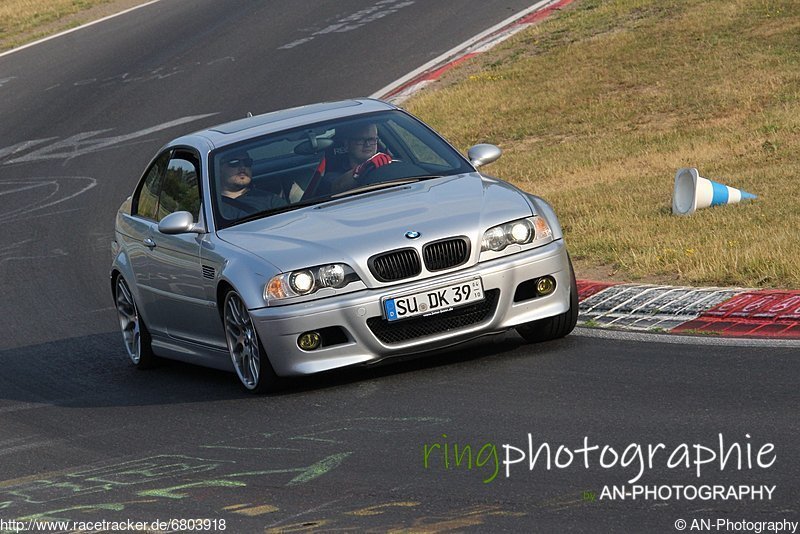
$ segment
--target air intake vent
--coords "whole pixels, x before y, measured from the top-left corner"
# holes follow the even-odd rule
[[[500,291],[494,289],[485,291],[485,300],[448,312],[428,317],[419,317],[403,320],[390,322],[380,317],[372,317],[367,320],[367,325],[379,340],[387,344],[394,344],[463,329],[486,321],[493,317],[497,307]]]
[[[426,245],[423,249],[423,255],[426,268],[430,271],[438,271],[458,266],[465,263],[469,259],[470,241],[465,237],[459,237],[433,242]]]
[[[368,265],[370,270],[377,280],[384,282],[396,281],[416,276],[421,273],[421,264],[420,259],[416,250],[412,248],[407,248],[381,254],[371,257],[368,261]]]
[[[212,279],[212,281],[215,277],[216,272],[214,267],[203,265],[202,268],[203,277],[207,279]]]

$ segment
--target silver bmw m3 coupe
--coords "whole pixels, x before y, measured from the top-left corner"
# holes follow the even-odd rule
[[[346,366],[371,364],[389,358],[433,350],[514,328],[529,342],[565,337],[577,324],[578,302],[574,275],[556,213],[544,200],[476,170],[500,157],[500,149],[487,143],[473,146],[465,158],[427,125],[397,107],[374,99],[318,104],[249,117],[175,139],[158,152],[117,214],[110,283],[128,356],[137,367],[149,367],[159,356],[234,371],[246,389],[259,392],[274,389],[283,377],[309,374]]]

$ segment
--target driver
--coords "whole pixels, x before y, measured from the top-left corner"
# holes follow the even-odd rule
[[[321,170],[325,175],[318,194],[334,194],[349,190],[362,184],[365,175],[375,169],[391,163],[392,159],[391,155],[378,151],[378,135],[377,124],[366,124],[349,130],[345,130],[340,134],[343,140],[343,148],[338,150],[343,152],[340,157],[323,163],[328,167]]]
[[[254,187],[252,183],[252,169],[253,161],[248,152],[244,151],[239,151],[222,158],[220,167],[221,175],[220,192],[218,207],[224,219],[233,220],[255,213],[284,206],[288,203],[280,196]]]

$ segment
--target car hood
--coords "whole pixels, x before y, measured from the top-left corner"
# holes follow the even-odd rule
[[[454,236],[467,236],[473,245],[469,264],[476,262],[481,238],[485,230],[495,225],[532,215],[531,204],[523,193],[506,182],[486,177],[477,172],[463,175],[426,180],[406,185],[365,193],[263,218],[219,231],[219,237],[266,260],[284,272],[330,263],[342,262],[352,266],[363,278],[367,259],[376,254],[394,249],[410,247],[420,249],[425,243]],[[412,240],[404,236],[409,231],[418,232],[420,237]]]

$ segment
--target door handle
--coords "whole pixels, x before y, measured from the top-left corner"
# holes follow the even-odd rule
[[[156,243],[152,238],[148,237],[143,240],[143,244],[148,247],[152,249],[152,248],[156,247]]]

